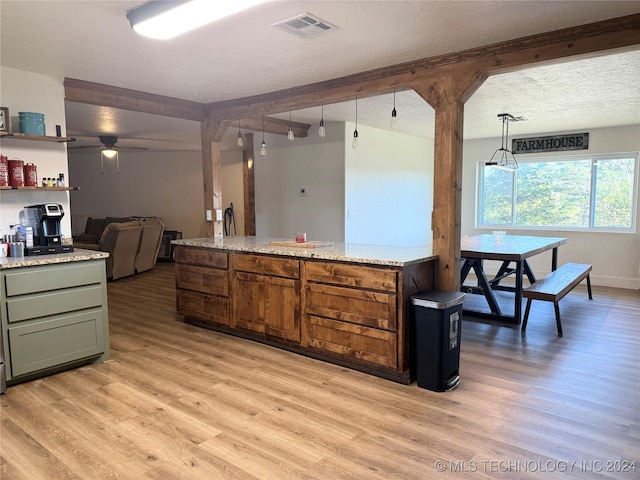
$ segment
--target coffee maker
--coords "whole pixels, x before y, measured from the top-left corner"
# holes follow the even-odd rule
[[[26,254],[33,255],[73,251],[73,247],[62,244],[62,236],[61,221],[64,215],[62,205],[55,203],[26,206],[28,221],[33,228],[34,236],[34,247],[27,249]]]

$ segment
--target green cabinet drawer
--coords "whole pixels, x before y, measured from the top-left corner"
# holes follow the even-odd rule
[[[102,288],[100,284],[92,286],[73,288],[34,295],[28,295],[7,299],[7,317],[9,323],[64,313],[71,312],[94,307],[101,307],[103,302],[102,292]]]
[[[8,334],[11,347],[10,358],[11,372],[13,377],[60,365],[66,363],[102,354],[105,350],[103,323],[103,312],[100,308],[78,313],[50,318],[9,327]]]
[[[48,266],[40,267],[29,267],[5,274],[6,297],[49,291],[99,283],[105,272],[104,260],[61,265],[54,268]]]

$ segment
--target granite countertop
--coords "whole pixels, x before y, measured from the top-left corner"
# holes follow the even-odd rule
[[[106,258],[110,255],[106,252],[80,249],[75,249],[75,251],[66,253],[41,255],[18,257],[20,258],[8,257],[0,258],[0,270],[15,268],[65,263],[92,260]]]
[[[269,245],[273,241],[292,241],[293,239],[274,238],[246,236],[246,237],[202,238],[173,240],[172,244],[179,245],[208,248],[242,252],[247,252],[296,257],[393,266],[404,266],[437,259],[437,255],[433,254],[431,245],[419,247],[404,247],[347,243],[333,243],[332,245],[313,248],[307,248]]]

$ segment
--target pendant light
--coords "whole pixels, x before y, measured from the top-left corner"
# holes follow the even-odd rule
[[[326,131],[324,123],[323,112],[323,106],[322,104],[321,111],[321,118],[318,131],[318,134],[320,138],[325,138],[326,134]]]
[[[238,120],[238,127],[237,142],[237,146],[241,148],[245,147],[244,146],[244,144],[240,128],[240,120]]]
[[[263,122],[262,134],[263,137],[260,150],[260,155],[264,157],[267,156],[267,146],[265,141],[264,132],[265,121],[264,120],[264,113],[262,117]]]
[[[289,111],[289,119],[288,132],[287,137],[290,142],[293,142],[295,139],[295,137],[293,129],[291,122],[291,111]]]
[[[395,106],[395,96],[396,92],[394,88],[393,97],[393,109],[391,113],[390,127],[393,129],[397,129],[397,112]]]
[[[358,140],[357,119],[358,112],[357,107],[357,98],[356,96],[355,103],[355,128],[353,134],[352,148],[357,150],[358,146]]]
[[[511,150],[508,149],[508,122],[524,120],[522,117],[514,118],[510,113],[502,113],[497,115],[502,121],[501,146],[494,153],[490,161],[485,164],[487,166],[496,166],[500,168],[512,170],[517,168],[518,164],[514,155]],[[500,151],[499,159],[496,157]]]

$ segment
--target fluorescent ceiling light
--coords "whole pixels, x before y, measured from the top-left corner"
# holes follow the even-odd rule
[[[173,1],[155,0],[146,3],[128,12],[127,17],[133,29],[139,34],[157,39],[169,39],[178,35],[219,19],[233,14],[264,2],[266,0],[235,0],[231,1],[207,0]]]

